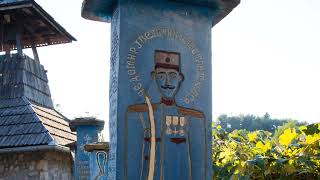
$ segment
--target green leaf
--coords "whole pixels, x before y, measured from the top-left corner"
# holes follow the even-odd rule
[[[249,180],[250,178],[247,174],[246,176],[242,176],[238,179],[241,180]]]
[[[306,135],[312,135],[318,133],[320,133],[320,130],[318,128],[318,124],[310,124],[312,125],[308,125],[306,130],[305,128],[303,131],[303,133],[304,131]]]
[[[265,164],[264,160],[261,159],[257,161],[257,164],[260,169],[264,170],[264,166]]]

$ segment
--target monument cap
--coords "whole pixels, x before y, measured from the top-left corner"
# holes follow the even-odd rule
[[[95,119],[97,118],[88,117],[86,118],[77,118],[74,120],[70,121],[70,128],[72,131],[76,131],[77,127],[80,126],[97,126],[100,128],[98,129],[103,129],[105,122],[103,120]]]
[[[115,7],[118,2],[118,0],[84,0],[82,6],[82,17],[90,20],[107,22],[111,22],[113,12]],[[174,0],[174,2],[187,4],[205,7],[210,8],[211,11],[215,14],[212,18],[212,26],[214,26],[215,25],[231,12],[240,2],[240,0]]]

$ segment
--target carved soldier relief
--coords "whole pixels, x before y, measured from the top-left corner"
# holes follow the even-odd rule
[[[144,180],[179,180],[192,180],[205,179],[206,165],[206,150],[207,146],[206,137],[206,122],[204,113],[199,110],[179,106],[176,96],[181,87],[181,84],[189,80],[184,78],[183,70],[181,64],[183,61],[179,52],[175,52],[160,50],[154,50],[154,68],[150,70],[150,79],[155,82],[159,98],[160,96],[160,102],[141,103],[128,106],[125,118],[125,139],[124,162],[125,179]],[[144,92],[147,99],[152,101],[152,97],[148,97],[147,92]]]

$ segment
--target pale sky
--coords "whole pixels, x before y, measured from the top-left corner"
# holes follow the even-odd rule
[[[262,115],[266,112],[270,113],[272,118],[289,118],[312,122],[320,122],[320,1],[316,0],[243,0],[239,6],[226,18],[213,28],[212,50],[213,54],[213,119],[222,114],[227,114],[231,115],[246,114]],[[60,105],[60,109],[64,115],[71,119],[75,117],[92,115],[107,121],[109,109],[108,103],[110,44],[110,24],[89,21],[81,18],[80,13],[82,0],[38,0],[37,2],[48,12],[79,41],[69,44],[52,46],[38,49],[41,62],[48,71],[49,83],[54,103]]]

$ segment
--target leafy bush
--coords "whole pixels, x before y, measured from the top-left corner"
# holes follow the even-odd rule
[[[312,124],[314,125],[303,126],[292,128],[282,129],[280,133],[276,136],[272,136],[272,133],[267,131],[259,130],[251,132],[244,130],[235,130],[228,134],[220,125],[214,126],[213,124],[213,167],[214,175],[213,179],[241,179],[318,179],[320,175],[320,124]]]

